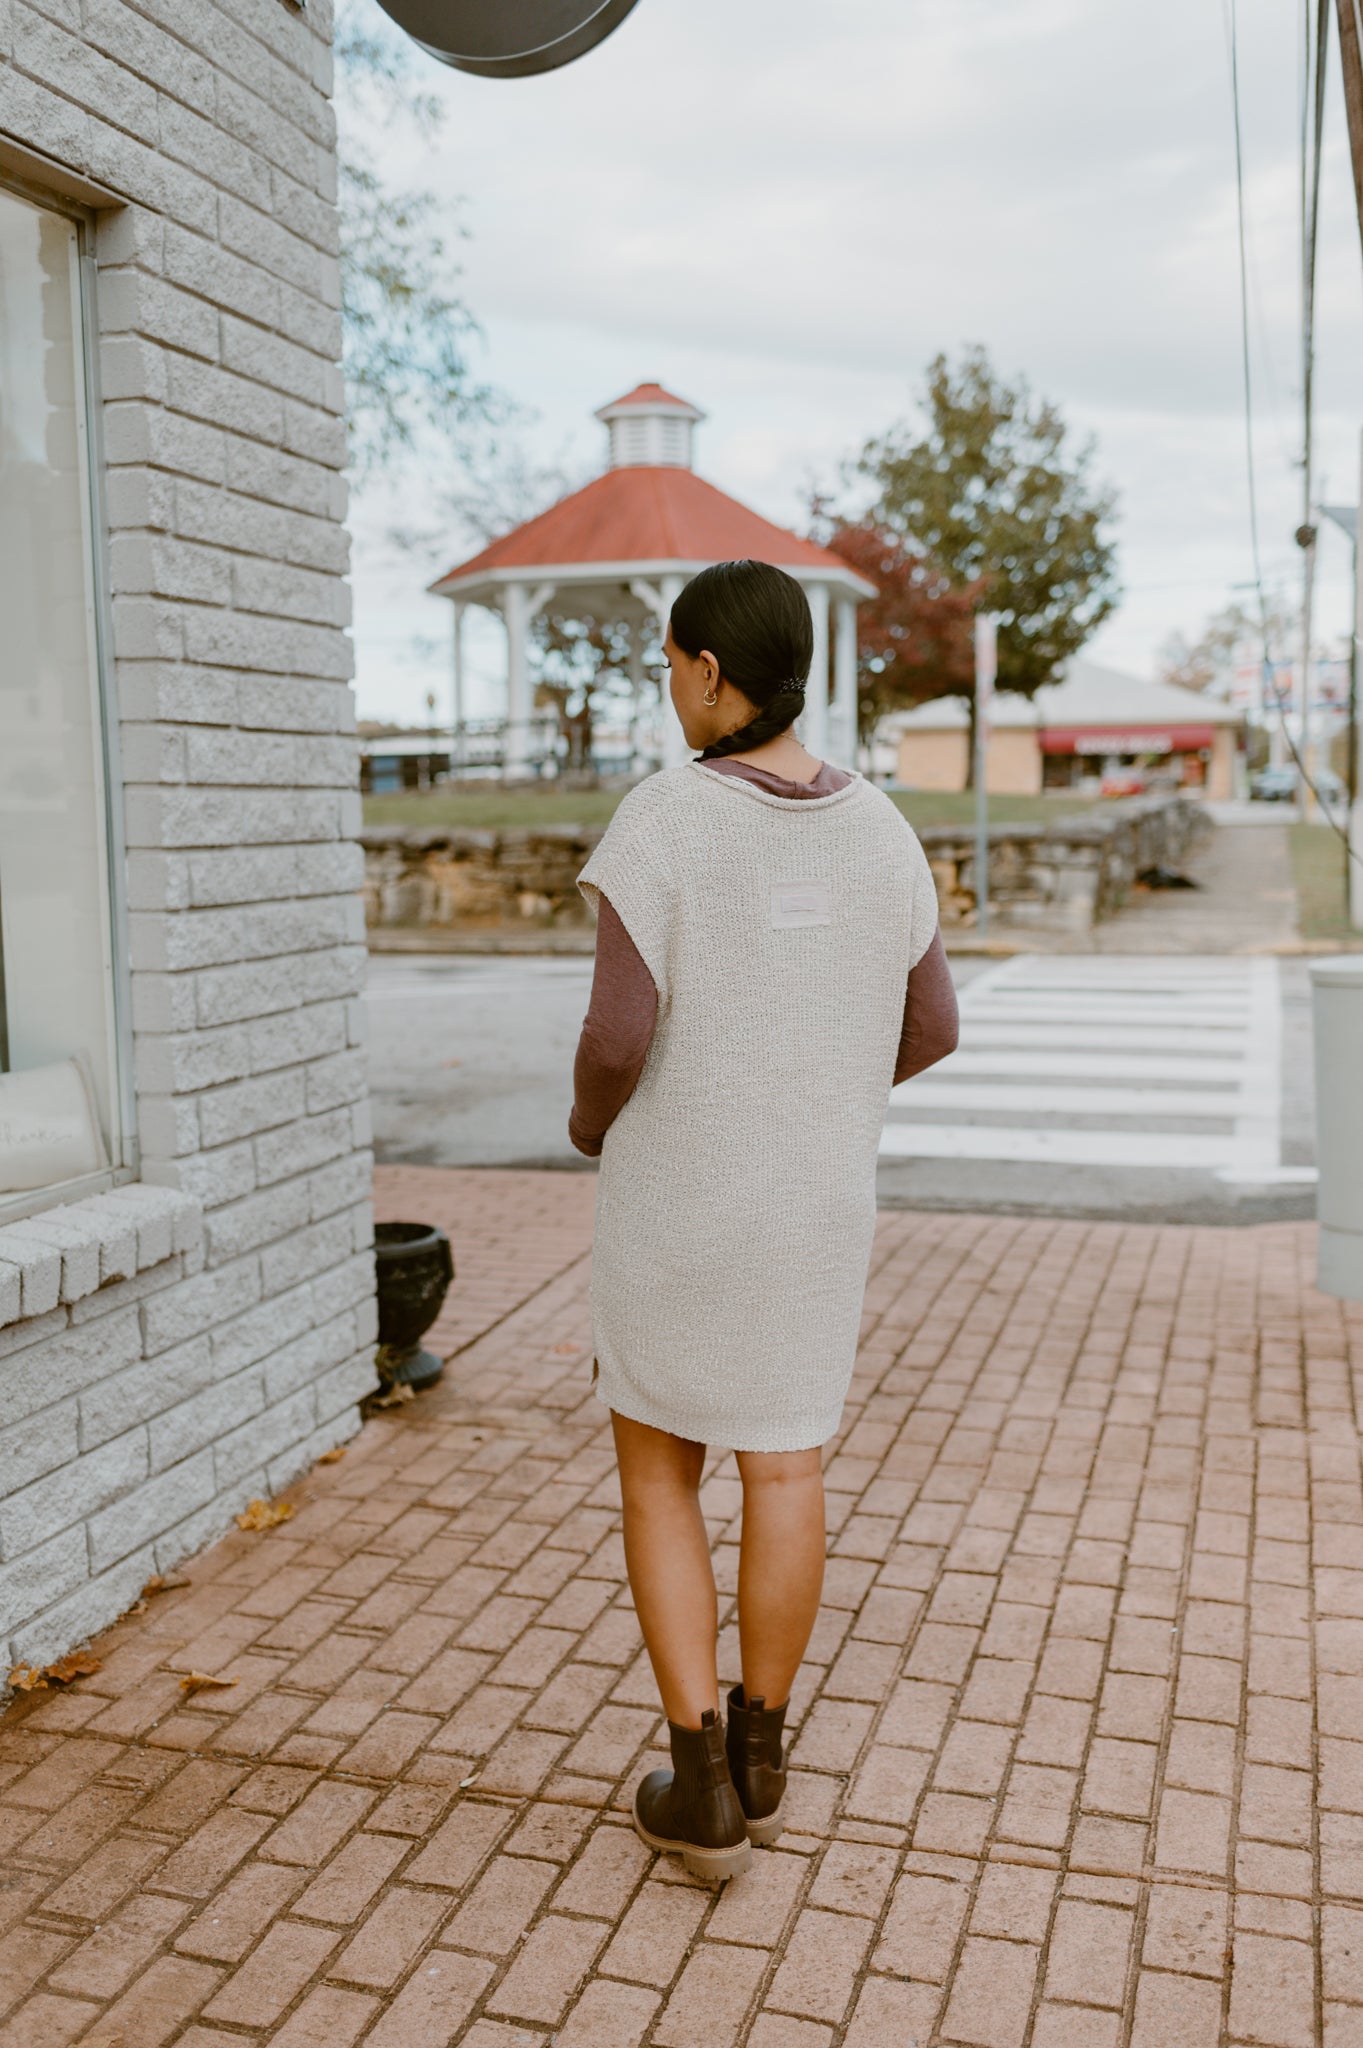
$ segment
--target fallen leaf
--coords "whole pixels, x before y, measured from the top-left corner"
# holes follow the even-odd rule
[[[7,1682],[16,1689],[26,1691],[45,1688],[48,1682],[42,1667],[19,1665],[10,1670]]]
[[[236,1685],[238,1681],[236,1677],[223,1677],[192,1671],[180,1677],[180,1689],[186,1694],[192,1694],[204,1689],[225,1689]]]
[[[479,1774],[473,1773],[460,1781],[460,1789],[465,1789],[473,1785],[476,1781]]]
[[[103,1659],[89,1651],[76,1651],[46,1667],[46,1676],[64,1685],[78,1676],[95,1673],[101,1669]]]
[[[163,1575],[152,1575],[141,1590],[144,1598],[167,1591],[189,1587],[192,1582],[186,1575],[174,1573]]]
[[[386,1392],[375,1397],[372,1404],[376,1409],[387,1409],[409,1402],[415,1398],[413,1389],[408,1382],[397,1382]]]
[[[125,1612],[128,1617],[138,1617],[147,1612],[150,1604],[149,1600],[145,1598],[139,1598]]]
[[[319,1456],[317,1463],[324,1465],[339,1463],[346,1456],[346,1446],[342,1445],[331,1448]]]
[[[255,1499],[249,1503],[246,1509],[235,1517],[238,1528],[247,1531],[263,1531],[293,1518],[296,1510],[291,1503],[283,1502],[268,1503],[262,1499]]]

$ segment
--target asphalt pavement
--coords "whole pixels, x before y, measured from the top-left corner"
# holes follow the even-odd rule
[[[952,961],[964,1018],[961,1047],[953,1058],[894,1093],[882,1142],[878,1192],[885,1206],[1196,1222],[1251,1222],[1310,1217],[1314,1211],[1309,989],[1304,961],[1266,956],[1020,955],[1004,962],[964,958]],[[385,1164],[591,1169],[566,1140],[573,1054],[590,987],[589,958],[401,954],[372,957],[367,998],[376,1147]]]

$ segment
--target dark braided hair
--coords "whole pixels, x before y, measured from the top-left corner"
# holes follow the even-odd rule
[[[717,564],[700,572],[684,589],[672,607],[670,625],[674,643],[693,660],[706,650],[717,658],[722,676],[757,708],[757,715],[744,726],[708,746],[701,758],[715,758],[755,748],[789,730],[803,709],[806,684],[813,654],[813,625],[806,593],[795,579],[771,564],[745,559]]]

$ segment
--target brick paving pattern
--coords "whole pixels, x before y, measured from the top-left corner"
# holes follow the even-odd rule
[[[440,1390],[370,1422],[345,1459],[296,1485],[297,1518],[263,1535],[233,1534],[101,1642],[98,1673],[10,1707],[0,1741],[0,2048],[277,2045],[281,2048],[887,2048],[1355,2048],[1363,2039],[1363,1506],[1354,1377],[1363,1361],[1363,1313],[1314,1294],[1307,1226],[1222,1231],[888,1212],[881,1218],[857,1380],[828,1470],[830,1559],[825,1604],[796,1695],[789,1833],[719,1894],[641,1848],[627,1823],[631,1786],[659,1754],[660,1713],[627,1594],[605,1413],[590,1399],[586,1302],[589,1177],[386,1172],[380,1213],[431,1215],[452,1227],[463,1278],[445,1328],[462,1347]],[[731,1462],[713,1460],[703,1490],[722,1589],[734,1588],[738,1486]],[[191,1668],[236,1682],[185,1696],[178,1679]]]

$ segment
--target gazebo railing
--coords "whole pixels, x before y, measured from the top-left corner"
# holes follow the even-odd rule
[[[463,720],[451,728],[451,773],[456,776],[467,770],[505,769],[514,765],[520,772],[542,775],[547,767],[557,762],[562,749],[558,718],[551,713],[519,722],[495,718]]]
[[[573,746],[556,716],[548,713],[519,723],[495,718],[465,720],[449,729],[451,777],[497,771],[537,777],[578,769],[615,774],[645,774],[659,766],[662,742],[646,716],[628,725],[601,724],[595,730],[584,760],[573,760]]]

